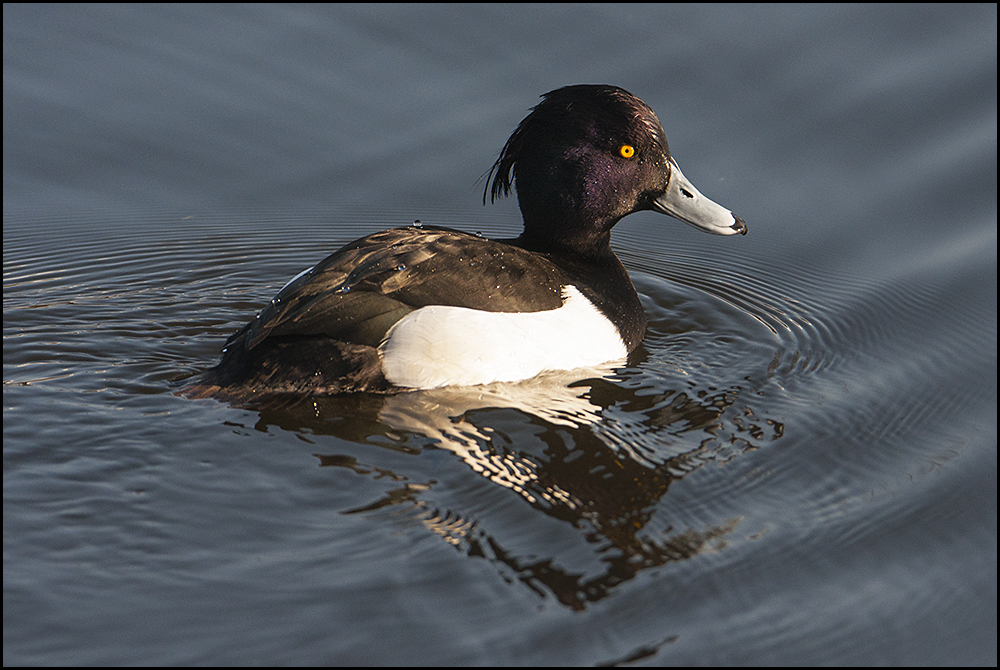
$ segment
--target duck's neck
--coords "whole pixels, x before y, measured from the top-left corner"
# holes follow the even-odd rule
[[[568,244],[562,239],[553,240],[550,236],[532,234],[533,230],[526,226],[525,233],[508,243],[528,250],[541,253],[562,270],[568,283],[575,285],[618,327],[624,343],[630,352],[638,346],[645,334],[646,322],[641,303],[625,268],[609,245],[610,230],[602,236],[591,239],[589,244]]]
[[[543,222],[525,217],[524,231],[517,239],[518,245],[525,249],[541,253],[552,253],[599,261],[615,257],[610,247],[611,231],[616,221],[581,224],[575,217],[546,217]]]

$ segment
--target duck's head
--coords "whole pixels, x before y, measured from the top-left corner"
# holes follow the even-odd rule
[[[650,107],[624,89],[606,85],[574,85],[549,92],[514,131],[488,174],[486,192],[492,200],[508,195],[515,186],[525,225],[523,243],[541,250],[565,250],[588,255],[603,253],[608,249],[611,228],[624,216],[639,210],[655,210],[716,235],[746,234],[745,221],[699,193],[681,172],[670,153],[661,124]]]

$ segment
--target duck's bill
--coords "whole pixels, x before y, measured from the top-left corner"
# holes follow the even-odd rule
[[[742,219],[720,205],[702,195],[687,179],[671,158],[671,178],[665,193],[653,201],[654,209],[707,232],[718,235],[747,234],[747,226]]]

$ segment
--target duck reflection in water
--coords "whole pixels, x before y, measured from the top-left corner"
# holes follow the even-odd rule
[[[316,453],[322,466],[333,466],[393,482],[381,499],[342,511],[346,514],[379,514],[390,510],[410,517],[470,557],[484,558],[514,573],[516,579],[543,597],[549,593],[566,606],[579,611],[645,570],[721,548],[741,519],[731,518],[699,528],[675,528],[672,519],[659,532],[648,527],[664,524],[665,496],[672,483],[709,463],[723,462],[781,437],[783,425],[756,415],[744,401],[748,394],[738,386],[722,389],[694,389],[649,393],[650,389],[629,389],[609,369],[595,369],[588,379],[556,372],[527,382],[441,389],[389,396],[360,395],[306,399],[295,405],[261,411],[258,430],[275,425],[287,430],[339,437],[416,455],[435,448],[450,451],[481,477],[511,492],[582,542],[571,550],[552,544],[552,555],[538,557],[538,542],[527,557],[512,548],[521,543],[490,531],[492,510],[482,511],[479,501],[466,501],[471,510],[464,513],[451,491],[445,504],[435,503],[435,481],[420,473],[380,467],[378,454]],[[586,549],[588,567],[580,568],[580,546]],[[511,426],[516,434],[507,434],[501,426]]]

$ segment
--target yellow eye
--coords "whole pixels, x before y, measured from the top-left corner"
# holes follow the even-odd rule
[[[634,155],[635,151],[634,147],[630,145],[626,144],[620,147],[619,152],[622,157],[626,158],[630,158]]]

